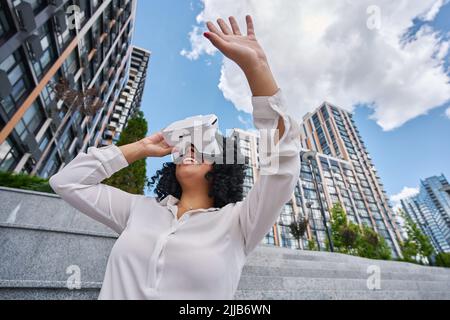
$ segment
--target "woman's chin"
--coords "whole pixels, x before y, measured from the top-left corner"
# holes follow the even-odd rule
[[[181,164],[177,166],[177,173],[182,174],[186,172],[187,174],[187,172],[191,173],[195,172],[200,171],[201,167],[201,166],[193,164]]]
[[[189,180],[196,179],[203,180],[206,174],[211,170],[210,166],[195,164],[181,164],[177,166],[177,170],[176,174],[178,180],[191,179]]]

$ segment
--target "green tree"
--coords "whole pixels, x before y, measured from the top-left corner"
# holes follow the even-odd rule
[[[48,179],[43,179],[39,177],[35,176],[30,176],[27,174],[16,174],[9,172],[0,172],[0,186],[17,189],[27,190],[48,193],[55,193],[50,186]]]
[[[340,203],[336,203],[331,210],[332,220],[331,226],[332,230],[332,239],[336,252],[347,254],[355,255],[372,259],[391,260],[391,250],[384,239],[372,229],[367,226],[360,227],[360,226],[348,220],[346,212]]]
[[[332,219],[331,226],[332,241],[333,241],[335,252],[347,254],[356,254],[356,246],[360,237],[360,230],[359,226],[353,223],[348,221],[347,215],[344,209],[340,203],[336,203],[331,210]],[[328,242],[326,246],[329,246]]]
[[[318,251],[318,246],[314,240],[315,239],[310,239],[308,242],[308,250],[311,251]]]
[[[405,214],[403,210],[400,210],[399,213],[403,218],[405,222],[405,226],[407,235],[407,239],[401,244],[403,257],[403,260],[408,262],[415,263],[423,263],[423,259],[428,259],[432,255],[434,251],[430,241],[427,236],[423,233],[419,227],[410,217]]]
[[[304,217],[300,217],[298,220],[289,225],[290,231],[294,239],[295,239],[300,243],[303,239],[307,232],[309,221],[308,219]]]
[[[389,260],[392,258],[391,249],[387,244],[384,238],[377,233],[371,228],[367,226],[363,226],[361,235],[359,238],[357,246],[358,256],[372,259],[385,260]]]
[[[133,194],[139,194],[143,195],[147,181],[146,172],[146,159],[141,159],[113,175],[111,178],[105,180],[103,183]],[[148,130],[148,125],[145,119],[142,111],[138,111],[129,121],[127,126],[122,133],[117,146],[121,146],[136,142],[146,137]]]
[[[435,258],[435,265],[439,267],[443,267],[450,268],[450,253],[446,253],[442,252],[438,254],[437,254]]]

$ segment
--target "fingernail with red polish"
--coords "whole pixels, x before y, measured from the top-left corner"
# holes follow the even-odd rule
[[[210,37],[209,33],[205,32],[204,35],[205,37],[209,39]]]

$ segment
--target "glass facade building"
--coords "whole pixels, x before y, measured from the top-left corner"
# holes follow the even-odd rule
[[[302,146],[301,154],[302,162],[299,180],[291,200],[285,206],[282,211],[278,222],[266,237],[265,243],[277,246],[304,249],[308,247],[311,241],[322,250],[326,250],[327,228],[330,222],[330,210],[337,202],[342,204],[350,220],[360,225],[367,225],[385,238],[395,257],[401,256],[401,252],[399,244],[402,238],[382,183],[355,123],[352,114],[327,102],[320,107],[304,117],[299,138]],[[236,129],[233,133],[245,141],[247,152],[252,158],[254,163],[248,170],[246,181],[246,191],[250,188],[252,183],[258,179],[258,138],[256,134]],[[307,228],[307,233],[302,240],[298,241],[291,236],[289,224],[301,220],[309,220]]]
[[[31,1],[17,0],[9,0],[0,2],[0,170],[35,175],[47,178],[53,175],[80,152],[85,152],[89,146],[101,146],[123,88],[127,81],[130,64],[131,45],[137,0],[35,0]],[[103,107],[93,115],[88,115],[56,98],[54,86],[61,79],[65,79],[74,92],[84,93],[91,89],[97,89],[96,101],[100,101]]]
[[[418,195],[401,201],[402,208],[409,217],[418,225],[431,241],[434,247],[437,252],[450,252],[450,196],[448,192],[449,188],[449,184],[445,176],[434,176],[421,181],[420,191]]]

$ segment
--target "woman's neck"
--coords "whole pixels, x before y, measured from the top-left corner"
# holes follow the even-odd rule
[[[208,196],[208,192],[199,192],[199,189],[191,192],[187,191],[183,191],[181,198],[178,204],[178,219],[182,217],[186,212],[193,210],[204,209],[208,209],[214,207],[214,199]]]

